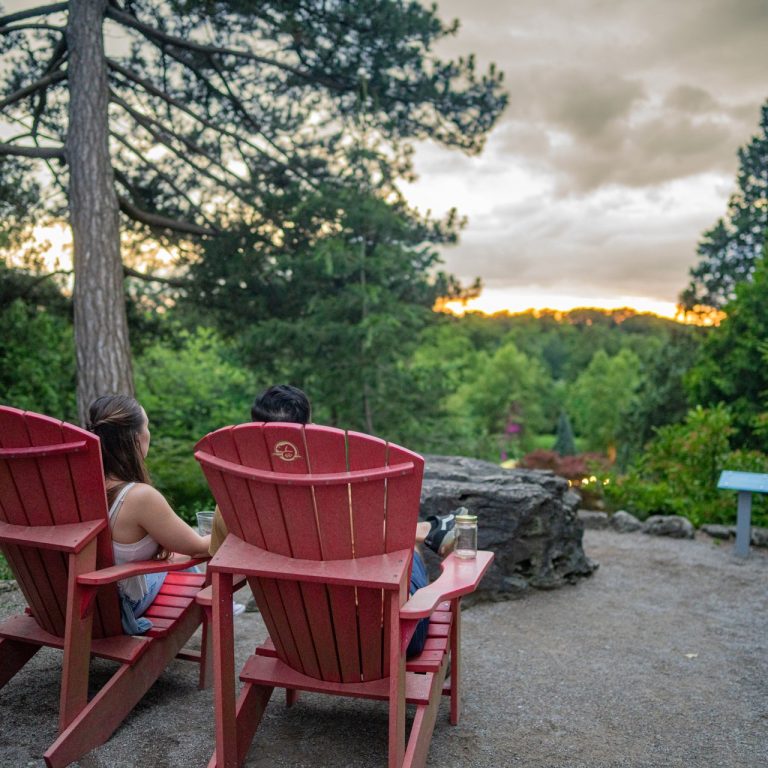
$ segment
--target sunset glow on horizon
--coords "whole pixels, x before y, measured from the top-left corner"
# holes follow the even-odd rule
[[[592,308],[606,310],[629,308],[639,313],[651,313],[667,319],[679,320],[677,305],[672,302],[641,296],[621,296],[617,297],[574,295],[533,288],[505,289],[484,288],[480,296],[466,302],[456,301],[446,302],[443,308],[459,315],[469,312],[479,312],[489,315],[505,311],[512,314],[530,311],[538,312],[546,310],[565,312],[580,308]]]

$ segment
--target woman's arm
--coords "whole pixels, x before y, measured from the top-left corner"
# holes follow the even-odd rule
[[[200,536],[175,513],[161,493],[151,486],[144,484],[138,484],[127,493],[119,516],[124,524],[130,522],[148,534],[163,548],[169,551],[191,556],[207,556],[210,543],[210,536]]]

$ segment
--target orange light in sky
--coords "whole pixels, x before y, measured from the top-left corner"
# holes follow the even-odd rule
[[[648,313],[687,324],[708,325],[717,325],[723,317],[722,313],[713,312],[701,314],[681,313],[676,302],[641,296],[589,296],[568,294],[553,292],[541,287],[529,288],[496,288],[484,289],[481,295],[464,303],[460,301],[443,302],[437,309],[461,315],[467,312],[479,312],[490,315],[498,312],[521,313],[529,311],[538,312],[546,310],[565,312],[578,308],[594,308],[608,310],[630,308],[639,313]]]

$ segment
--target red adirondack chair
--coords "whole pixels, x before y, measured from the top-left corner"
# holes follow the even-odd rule
[[[217,430],[197,443],[195,457],[200,462],[230,533],[209,565],[213,589],[214,685],[216,697],[216,752],[209,765],[228,768],[242,764],[274,687],[286,688],[289,705],[301,690],[386,700],[389,704],[389,768],[424,765],[442,693],[451,694],[450,719],[455,725],[459,720],[460,634],[459,597],[475,589],[494,556],[482,551],[475,560],[444,559],[442,577],[409,599],[408,592],[424,460],[416,454],[374,437],[320,426],[251,423]],[[246,574],[271,638],[248,659],[239,677],[245,684],[235,703],[232,613],[232,582],[234,574]],[[419,619],[431,615],[429,637],[422,655],[406,662],[405,651]],[[406,702],[417,706],[406,749],[405,736]],[[444,682],[451,656],[450,681]]]
[[[194,573],[172,573],[167,576],[163,588],[146,614],[154,626],[144,637],[123,634],[116,582],[129,576],[169,570],[168,562],[153,561],[114,566],[99,441],[94,434],[44,416],[0,405],[0,546],[29,605],[25,614],[13,616],[0,623],[0,688],[43,646],[63,649],[58,738],[44,755],[47,766],[64,766],[106,741],[175,655],[200,663],[200,687],[206,686],[206,652],[179,652],[203,619],[203,612],[195,600],[206,576]],[[87,700],[90,655],[119,661],[120,667],[91,701]],[[202,560],[186,560],[170,565],[170,569],[182,569]]]

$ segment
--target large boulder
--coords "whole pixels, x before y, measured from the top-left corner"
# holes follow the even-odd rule
[[[462,505],[478,517],[478,543],[480,549],[491,549],[497,556],[474,598],[497,600],[517,597],[530,588],[551,589],[592,574],[598,565],[585,556],[582,546],[583,525],[578,518],[579,495],[570,489],[567,481],[550,471],[540,470],[504,469],[490,462],[454,456],[427,456],[421,502],[421,516],[449,513]],[[433,579],[439,572],[439,559],[426,550],[425,554]]]

